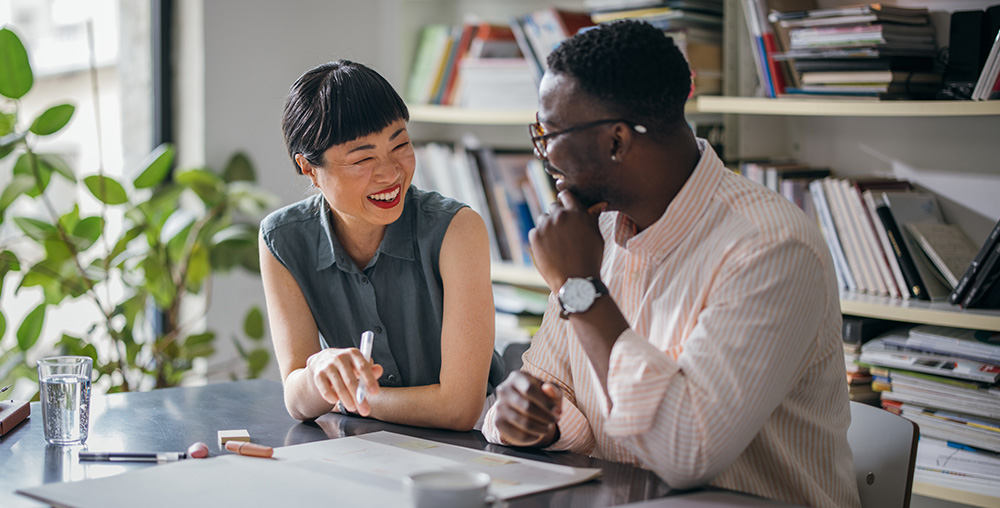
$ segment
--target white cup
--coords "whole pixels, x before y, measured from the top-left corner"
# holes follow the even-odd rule
[[[486,473],[453,469],[447,469],[413,474],[404,478],[404,488],[414,508],[481,508],[487,505],[487,492],[491,477]]]

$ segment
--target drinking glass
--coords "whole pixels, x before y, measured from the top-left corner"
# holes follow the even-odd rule
[[[91,387],[92,359],[88,357],[76,356],[54,356],[37,360],[43,426],[46,442],[55,445],[66,445],[83,444],[88,436]]]

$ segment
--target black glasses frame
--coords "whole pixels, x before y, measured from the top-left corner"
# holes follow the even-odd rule
[[[545,129],[541,124],[536,113],[536,122],[528,125],[529,133],[534,146],[536,155],[542,159],[547,159],[547,145],[548,141],[558,136],[572,132],[589,128],[605,124],[622,122],[628,125],[637,132],[642,133],[647,132],[646,126],[624,119],[603,119],[569,127],[565,129],[554,132],[546,132]]]

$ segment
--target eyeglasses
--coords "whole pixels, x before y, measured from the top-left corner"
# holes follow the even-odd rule
[[[542,159],[547,159],[547,145],[548,141],[560,135],[605,124],[622,122],[627,124],[634,130],[639,133],[646,133],[648,129],[644,126],[624,119],[607,119],[599,120],[571,127],[555,132],[547,133],[545,129],[541,124],[536,113],[536,122],[528,125],[529,133],[535,149],[536,156]]]

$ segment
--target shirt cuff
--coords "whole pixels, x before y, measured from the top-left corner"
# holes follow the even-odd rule
[[[612,405],[610,411],[601,397],[601,410],[606,419],[604,430],[608,435],[616,437],[627,437],[645,433],[653,426],[658,410],[668,386],[669,381],[680,369],[679,365],[664,352],[656,348],[646,338],[627,328],[618,338],[611,352],[607,381],[608,392]]]
[[[571,401],[564,397],[562,401],[562,411],[557,423],[561,438],[545,449],[555,451],[570,451],[589,455],[597,445],[589,423],[586,417]]]

